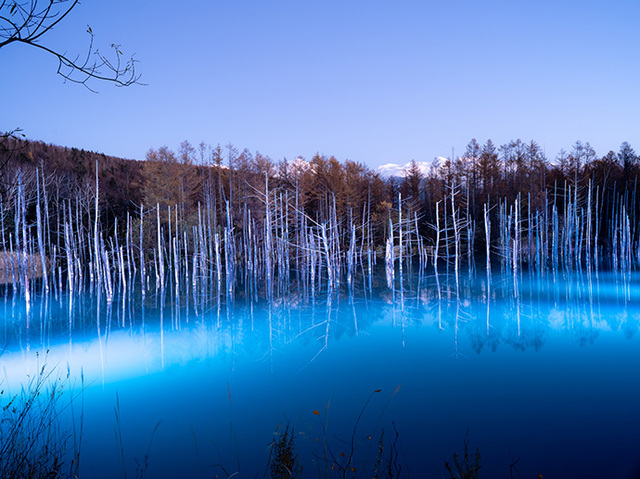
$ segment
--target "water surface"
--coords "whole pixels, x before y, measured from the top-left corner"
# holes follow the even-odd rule
[[[131,474],[148,459],[148,477],[210,477],[240,471],[242,477],[263,476],[269,456],[269,446],[279,425],[289,422],[296,430],[299,453],[308,476],[324,466],[322,445],[325,439],[337,460],[350,453],[352,436],[356,471],[372,470],[381,431],[389,442],[397,435],[398,464],[413,477],[443,477],[445,460],[462,450],[464,438],[481,451],[482,477],[533,477],[632,477],[640,465],[640,338],[640,278],[637,274],[583,273],[537,275],[525,272],[521,275],[462,274],[458,280],[447,274],[405,277],[403,287],[390,292],[383,277],[336,294],[291,291],[274,301],[194,296],[168,289],[162,294],[149,290],[143,299],[140,288],[119,292],[112,302],[91,293],[33,298],[28,310],[23,300],[7,294],[0,302],[0,341],[6,348],[0,359],[5,386],[15,391],[44,362],[62,372],[77,389],[82,388],[83,431],[81,472],[88,477],[121,476],[123,465]],[[354,435],[354,424],[366,404]]]

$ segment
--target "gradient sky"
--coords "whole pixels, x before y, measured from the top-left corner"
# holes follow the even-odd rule
[[[104,51],[112,41],[121,44],[125,53],[135,53],[145,86],[118,88],[106,83],[93,83],[99,94],[66,82],[55,74],[57,61],[28,46],[13,45],[0,49],[0,131],[21,127],[28,138],[141,160],[149,148],[166,145],[176,150],[181,141],[229,144],[266,154],[275,160],[318,153],[359,161],[375,167],[388,162],[429,161],[439,155],[461,154],[470,138],[501,144],[513,139],[537,140],[552,159],[561,148],[569,149],[576,140],[589,141],[600,156],[626,141],[640,151],[640,2],[636,1],[346,1],[245,1],[241,0],[191,1],[85,0],[43,43],[71,53],[84,53],[87,44],[86,25],[90,25]]]

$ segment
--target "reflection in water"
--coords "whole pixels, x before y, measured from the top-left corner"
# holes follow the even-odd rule
[[[4,361],[17,355],[26,359],[31,351],[60,351],[60,361],[73,363],[74,346],[86,349],[98,345],[102,376],[105,372],[105,349],[117,333],[120,342],[128,338],[132,348],[157,341],[157,351],[160,368],[167,367],[167,357],[177,359],[173,351],[167,354],[166,341],[173,343],[189,342],[204,335],[207,341],[230,341],[229,348],[235,352],[244,348],[263,348],[261,354],[271,356],[279,345],[297,341],[315,342],[317,349],[311,361],[330,346],[330,342],[346,332],[356,335],[378,322],[389,321],[392,327],[400,327],[403,345],[407,323],[432,323],[439,329],[453,331],[453,354],[460,354],[459,337],[467,337],[477,354],[487,348],[494,351],[502,344],[521,350],[542,348],[550,331],[568,333],[581,345],[593,344],[602,329],[622,331],[626,338],[637,333],[640,314],[634,307],[639,291],[630,273],[596,274],[583,270],[574,274],[551,273],[491,274],[475,277],[441,274],[430,276],[405,274],[405,284],[390,290],[382,288],[372,289],[368,296],[368,284],[358,293],[350,285],[344,296],[332,292],[313,296],[293,290],[271,301],[257,301],[252,293],[234,303],[222,301],[219,288],[208,301],[187,288],[175,288],[176,294],[167,294],[164,288],[149,292],[126,284],[114,290],[112,300],[104,294],[64,294],[33,297],[28,302],[22,297],[4,294],[0,309],[2,316],[0,341],[5,347]],[[187,348],[181,361],[187,361],[199,351]]]
[[[601,351],[637,335],[640,321],[638,276],[634,274],[579,271],[573,273],[528,271],[503,274],[488,271],[467,275],[444,271],[429,276],[408,269],[393,279],[393,289],[387,289],[387,272],[382,264],[382,273],[344,283],[344,294],[295,288],[272,295],[271,301],[258,300],[254,286],[238,287],[232,303],[223,282],[206,293],[189,285],[198,279],[185,277],[179,288],[142,289],[137,280],[114,285],[110,295],[85,293],[32,296],[28,304],[23,297],[5,293],[0,301],[0,342],[5,348],[0,360],[5,387],[16,388],[36,369],[35,353],[46,355],[50,363],[103,388],[133,388],[139,380],[152,390],[177,381],[185,391],[184,396],[170,395],[178,406],[156,412],[153,423],[167,414],[179,416],[195,409],[193,397],[209,397],[221,383],[229,396],[232,384],[237,403],[248,397],[246,409],[236,406],[253,428],[259,419],[273,427],[285,408],[303,407],[290,415],[321,408],[317,401],[330,401],[328,393],[356,403],[381,384],[392,389],[402,382],[408,396],[393,415],[409,426],[404,432],[411,444],[411,425],[444,438],[460,416],[480,432],[493,431],[497,423],[483,424],[483,417],[532,401],[536,403],[519,412],[534,418],[548,413],[547,398],[563,405],[548,357],[553,354],[553,368],[562,363],[562,354],[576,354],[575,349]],[[532,392],[527,382],[517,383],[527,367],[539,360],[539,377],[550,377],[548,385],[541,378]],[[621,384],[592,384],[589,390],[618,392]],[[223,410],[224,398],[206,403],[207,411]],[[520,441],[502,428],[505,442]],[[252,406],[260,409],[262,415],[258,419],[249,412]],[[365,391],[362,396],[348,396],[351,391]],[[455,429],[456,444],[464,433]],[[420,451],[409,458],[420,462]],[[504,390],[502,374],[510,380]],[[186,377],[182,384],[171,376]],[[515,371],[514,353],[520,362]],[[450,450],[434,459],[444,459]],[[239,428],[244,419],[235,419]],[[571,385],[579,390],[582,382]],[[447,419],[432,418],[433,413]]]

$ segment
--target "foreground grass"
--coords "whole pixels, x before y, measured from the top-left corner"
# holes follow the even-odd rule
[[[11,395],[0,389],[0,477],[22,479],[40,478],[53,479],[70,479],[80,477],[80,470],[82,427],[82,413],[78,425],[74,421],[71,430],[63,428],[61,418],[63,413],[70,413],[74,418],[73,403],[79,397],[64,388],[68,386],[68,378],[53,377],[53,371],[43,366],[19,393]],[[367,446],[356,440],[361,418],[373,395],[381,391],[376,389],[365,403],[356,421],[350,439],[339,441],[340,452],[334,451],[328,440],[326,421],[319,417],[322,424],[322,435],[315,442],[317,448],[310,463],[303,464],[298,455],[297,436],[292,426],[287,423],[278,427],[275,432],[263,477],[279,479],[315,476],[323,478],[352,478],[356,477],[393,478],[409,477],[408,470],[401,458],[399,451],[399,433],[392,422],[392,434],[386,434],[383,427],[377,433],[364,436]],[[477,479],[481,470],[479,450],[471,451],[465,438],[462,454],[455,453],[450,460],[444,463],[447,479]],[[149,465],[148,452],[134,475],[140,478],[145,477]],[[238,472],[230,473],[221,468],[223,473],[220,477],[240,477]],[[121,450],[123,464],[122,477],[127,476],[124,464],[124,450]],[[119,423],[118,405],[116,409],[116,423]],[[322,416],[317,410],[312,412],[317,416]]]
[[[61,415],[68,412],[73,415],[73,398],[70,392],[65,390],[69,378],[54,377],[52,370],[43,365],[18,394],[9,394],[0,382],[0,478],[42,478],[52,479],[65,478],[77,478],[79,472],[81,424],[76,428],[75,423],[71,430],[61,427]]]

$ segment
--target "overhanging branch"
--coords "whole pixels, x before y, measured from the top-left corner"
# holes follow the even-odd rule
[[[125,60],[119,44],[111,44],[112,55],[103,55],[98,49],[94,50],[94,34],[91,28],[86,29],[90,37],[86,55],[72,58],[65,52],[58,51],[41,43],[41,38],[61,22],[79,4],[79,0],[39,0],[19,1],[1,0],[0,5],[0,49],[14,43],[19,43],[37,48],[56,58],[58,62],[57,73],[66,80],[83,85],[94,92],[89,84],[91,80],[110,82],[118,86],[128,86],[139,82],[140,77],[135,68],[137,61],[133,56]]]

